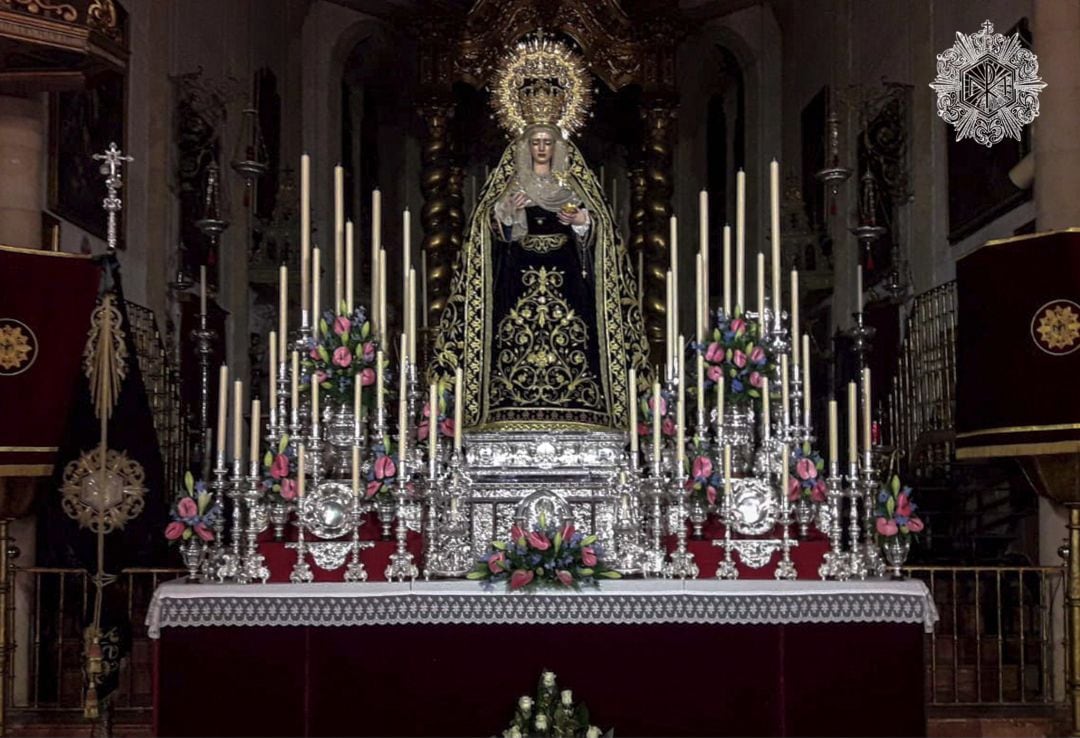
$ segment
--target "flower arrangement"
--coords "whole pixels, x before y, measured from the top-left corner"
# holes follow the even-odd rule
[[[375,362],[376,358],[375,342],[371,334],[371,325],[362,306],[357,306],[350,315],[343,302],[339,312],[325,311],[320,321],[319,340],[310,340],[308,356],[304,360],[304,364],[309,373],[317,378],[321,388],[331,399],[339,403],[353,403],[353,377],[359,373],[363,387],[374,385],[376,378]],[[373,406],[374,400],[368,392],[364,400],[365,404]]]
[[[262,485],[265,491],[275,494],[287,501],[295,500],[297,493],[297,482],[298,466],[296,452],[290,445],[290,438],[288,434],[283,434],[275,451],[268,449],[263,459],[262,468],[263,472]]]
[[[437,389],[437,406],[435,419],[440,435],[444,437],[454,437],[454,420],[452,416],[454,404],[454,398],[450,382],[440,379]],[[430,400],[424,402],[422,413],[422,420],[418,423],[415,433],[417,440],[422,441],[427,440],[429,431],[431,413]]]
[[[473,570],[466,575],[469,580],[508,581],[510,591],[543,583],[575,588],[583,584],[595,584],[598,578],[616,579],[622,576],[601,561],[603,553],[595,535],[584,535],[569,523],[560,528],[548,524],[543,516],[530,532],[516,524],[511,527],[509,541],[493,541],[491,550],[479,560]]]
[[[539,737],[566,738],[601,738],[601,729],[590,724],[588,709],[583,703],[575,703],[572,690],[559,690],[555,673],[545,670],[539,678],[535,696],[521,696],[517,703],[514,716],[508,729],[503,732],[503,738],[535,738]],[[610,738],[612,731],[604,735]]]
[[[808,442],[793,447],[789,462],[788,499],[793,502],[797,502],[801,497],[816,503],[820,503],[826,500],[827,488],[824,478],[824,461],[820,453],[813,449]]]
[[[661,388],[660,402],[661,434],[665,437],[674,438],[676,434],[675,404],[673,394],[667,390]],[[651,390],[639,394],[639,413],[638,436],[652,436],[653,426],[654,398]]]
[[[718,491],[723,488],[723,479],[717,464],[707,455],[702,454],[694,457],[690,463],[690,473],[686,482],[686,488],[692,491],[692,496],[701,498],[704,503],[713,507],[717,501]]]
[[[875,511],[875,523],[879,540],[899,536],[905,537],[923,530],[924,522],[914,514],[918,508],[911,500],[912,489],[906,486],[902,487],[899,476],[894,474],[887,485],[883,485],[879,491]]]
[[[193,535],[206,542],[214,541],[215,536],[213,528],[222,514],[220,506],[211,493],[207,491],[205,482],[201,481],[195,483],[192,473],[187,471],[184,478],[184,491],[174,504],[171,513],[172,521],[166,526],[164,534],[169,541],[190,540]]]
[[[693,345],[697,350],[703,352],[706,375],[705,388],[713,387],[722,375],[725,379],[725,400],[742,406],[760,398],[767,378],[774,370],[774,358],[766,347],[760,343],[761,333],[760,323],[746,320],[740,308],[736,308],[734,315],[728,316],[720,309],[716,314],[716,323],[709,342]]]
[[[393,486],[396,481],[397,469],[397,460],[391,449],[382,443],[376,442],[372,447],[374,460],[367,474],[365,493],[366,499],[371,499],[380,494],[392,494]]]

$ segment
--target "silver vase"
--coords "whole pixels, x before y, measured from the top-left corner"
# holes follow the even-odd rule
[[[904,578],[902,568],[909,554],[911,542],[909,535],[898,534],[884,539],[882,546],[885,557],[891,569],[892,579],[896,580],[900,580]]]
[[[277,497],[270,506],[269,513],[270,521],[273,527],[275,542],[280,542],[284,540],[284,531],[288,521],[292,506],[284,499]]]
[[[689,519],[692,525],[692,538],[695,540],[703,540],[703,526],[707,520],[708,510],[705,504],[697,494],[692,496],[689,512]]]
[[[181,545],[181,553],[183,564],[188,570],[188,577],[189,581],[194,582],[198,581],[199,569],[202,562],[203,554],[204,550],[202,541],[195,534]]]
[[[392,524],[395,516],[396,508],[396,503],[392,495],[381,493],[376,496],[375,502],[375,506],[381,527],[381,536],[382,540],[391,540]]]
[[[355,441],[355,420],[352,406],[348,403],[328,403],[322,413],[326,452],[325,460],[326,478],[334,480],[346,480],[351,479],[352,448]]]

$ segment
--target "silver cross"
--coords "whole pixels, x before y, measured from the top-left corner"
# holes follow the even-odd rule
[[[107,247],[109,252],[115,251],[117,240],[117,213],[122,209],[122,201],[118,196],[118,192],[122,185],[122,167],[124,163],[133,161],[133,157],[123,155],[114,142],[111,142],[105,153],[92,155],[94,160],[102,161],[100,171],[106,178],[107,195],[103,201],[103,207],[107,213]]]

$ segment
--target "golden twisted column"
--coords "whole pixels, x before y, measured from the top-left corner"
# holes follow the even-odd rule
[[[655,99],[645,105],[642,111],[644,123],[643,139],[642,180],[643,193],[640,208],[640,217],[642,225],[640,248],[644,250],[644,301],[643,310],[647,333],[655,356],[662,355],[666,318],[665,274],[670,262],[669,222],[672,211],[671,200],[673,192],[672,173],[673,144],[676,114],[674,104],[667,99]]]
[[[422,248],[426,254],[427,266],[428,325],[437,324],[449,293],[450,275],[453,259],[461,244],[461,225],[460,182],[457,188],[458,193],[455,200],[449,131],[449,124],[453,114],[453,103],[438,101],[424,104],[419,111],[427,126],[427,134],[422,144],[422,164],[421,185],[424,201],[421,216],[423,235]]]

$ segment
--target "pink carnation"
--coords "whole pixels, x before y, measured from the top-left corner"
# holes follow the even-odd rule
[[[917,533],[923,530],[924,524],[918,517],[912,517],[908,519],[907,527],[910,533]]]
[[[166,526],[165,533],[165,537],[169,540],[176,540],[180,538],[186,529],[185,524],[179,521],[173,521]]]
[[[365,492],[365,496],[369,499],[377,494],[382,484],[383,483],[377,480],[368,481]]]
[[[708,477],[713,473],[712,462],[707,456],[700,456],[695,458],[693,464],[692,476],[696,478],[703,478]]]
[[[363,344],[363,358],[366,364],[373,361],[376,353],[373,341],[369,341]]]
[[[815,502],[821,503],[826,501],[827,497],[827,484],[819,478],[811,490],[811,499]]]
[[[750,355],[750,360],[755,363],[758,364],[764,363],[765,359],[765,354],[764,349],[760,346],[756,346],[752,351]]]
[[[565,570],[560,570],[556,572],[556,576],[561,583],[566,586],[572,586],[573,582],[573,578],[570,572]]]
[[[289,461],[286,455],[278,453],[273,459],[270,470],[270,474],[273,479],[278,480],[288,476],[289,472]]]
[[[670,436],[674,435],[676,430],[675,423],[669,418],[665,418],[662,422],[661,426],[662,434],[665,435]]]
[[[488,568],[492,574],[499,574],[503,569],[502,564],[505,559],[505,552],[500,551],[488,560]]]
[[[764,379],[762,375],[758,372],[754,371],[755,372],[751,372],[749,379],[751,385],[756,388],[761,388],[764,384]]]
[[[707,362],[714,363],[722,363],[725,357],[725,352],[722,346],[717,341],[709,344],[706,349],[704,358]]]
[[[341,316],[334,319],[333,330],[336,335],[340,336],[348,333],[351,327],[351,321],[347,317]]]
[[[214,540],[214,534],[204,523],[199,523],[194,526],[194,532],[204,541],[208,542]]]
[[[718,382],[721,378],[723,374],[722,366],[717,365],[711,365],[707,370],[707,378],[714,382]]]
[[[911,517],[912,513],[912,507],[909,494],[906,492],[900,492],[897,498],[896,511],[896,515],[900,517]]]
[[[591,567],[597,565],[597,557],[592,546],[586,546],[581,549],[582,561],[586,566]]]
[[[746,329],[746,321],[740,318],[736,318],[731,322],[730,327],[733,332],[738,336],[743,334]]]
[[[392,458],[387,455],[383,455],[376,460],[374,468],[375,478],[382,479],[393,477],[396,473],[396,466]]]
[[[547,550],[550,546],[550,542],[543,533],[533,531],[526,533],[526,539],[531,548],[541,551]]]
[[[364,368],[360,374],[362,386],[369,386],[375,383],[376,379],[376,374],[374,370],[370,368]]]
[[[452,418],[444,418],[439,424],[440,433],[444,436],[449,437],[453,437],[455,432],[454,427],[454,422]]]
[[[297,483],[290,479],[283,479],[281,483],[281,489],[280,493],[282,498],[286,500],[291,500],[295,498],[297,494]]]
[[[740,369],[745,367],[747,362],[747,358],[745,354],[740,350],[735,350],[733,354],[733,358],[732,360],[736,367],[740,368]]]

